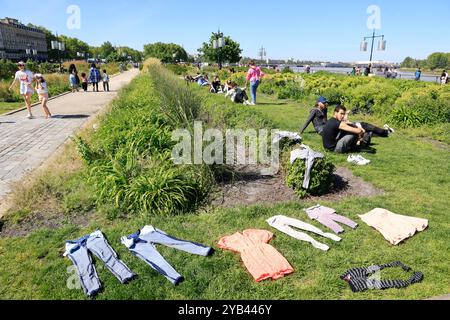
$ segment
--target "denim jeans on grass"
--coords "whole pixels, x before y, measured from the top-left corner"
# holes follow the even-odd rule
[[[214,250],[209,247],[193,242],[178,239],[171,236],[162,231],[151,226],[147,226],[131,236],[121,238],[122,243],[135,255],[145,262],[151,267],[169,280],[172,284],[177,285],[183,278],[164,258],[156,249],[155,244],[159,244],[201,256],[206,256],[211,255]]]
[[[97,231],[89,235],[83,237],[77,240],[66,242],[66,251],[64,255],[71,259],[77,269],[81,284],[85,292],[89,296],[94,296],[101,288],[101,284],[94,265],[88,251],[92,253],[105,263],[106,267],[116,276],[121,283],[125,283],[132,279],[135,275],[122,261],[118,259],[116,252],[112,249],[101,231]]]

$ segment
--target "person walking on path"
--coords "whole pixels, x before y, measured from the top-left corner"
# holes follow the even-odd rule
[[[83,92],[87,92],[88,86],[88,79],[86,73],[82,72],[84,73],[81,73],[81,79],[82,89],[85,91]]]
[[[46,119],[52,118],[52,116],[47,106],[47,102],[49,98],[48,91],[47,83],[46,82],[42,75],[43,74],[37,74],[35,75],[36,83],[36,87],[35,87],[37,94],[38,92],[39,100],[46,116]]]
[[[31,110],[31,97],[34,93],[34,90],[32,86],[33,77],[33,73],[25,67],[25,63],[21,60],[17,65],[19,69],[16,73],[13,82],[9,88],[10,91],[17,81],[21,82],[20,83],[20,93],[23,97],[28,111],[27,119],[31,119],[33,118]]]
[[[95,63],[92,63],[91,66],[89,73],[89,78],[88,76],[89,81],[93,86],[93,91],[95,92],[99,92],[98,85],[98,84],[101,80],[101,77],[100,72],[96,67]]]
[[[250,83],[251,98],[252,100],[251,105],[256,105],[257,101],[257,90],[261,81],[261,80],[264,76],[264,73],[262,72],[260,67],[256,66],[256,62],[252,60],[249,66],[250,68],[247,75],[246,80],[246,88],[248,84],[249,81]]]
[[[106,70],[104,68],[102,78],[104,91],[107,92],[105,91],[109,92],[110,91],[109,86],[109,79],[110,81],[109,75],[108,75]]]
[[[80,80],[78,76],[78,72],[75,65],[73,64],[72,63],[69,67],[69,81],[72,89],[72,93],[78,92],[78,88],[80,83]]]

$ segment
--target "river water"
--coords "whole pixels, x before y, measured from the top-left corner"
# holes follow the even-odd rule
[[[320,71],[324,71],[333,73],[342,74],[349,74],[352,70],[352,68],[332,67],[311,67],[311,71],[312,73]],[[398,76],[397,78],[402,79],[414,80],[415,76],[414,72],[401,71],[397,70]],[[432,75],[422,74],[421,81],[439,83],[439,77]],[[300,73],[305,73],[305,67],[299,67],[293,66],[289,67],[295,72]],[[384,73],[376,71],[377,76],[384,77]],[[364,70],[362,67],[362,73]]]

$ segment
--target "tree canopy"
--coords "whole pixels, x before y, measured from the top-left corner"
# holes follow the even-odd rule
[[[158,43],[148,44],[144,45],[144,55],[146,58],[151,57],[160,59],[164,63],[172,62],[177,61],[188,61],[188,55],[184,48],[179,45],[171,43],[167,43],[157,42]]]
[[[431,70],[442,69],[450,69],[450,53],[446,53],[436,52],[429,55],[427,59],[423,60],[419,60],[409,57],[405,58],[405,60],[401,63],[401,67],[406,68],[414,68],[418,67],[427,68]]]
[[[240,61],[241,57],[242,49],[240,48],[240,44],[232,40],[230,37],[226,36],[224,37],[225,41],[225,47],[218,49],[214,49],[213,43],[217,38],[216,34],[213,33],[210,38],[208,42],[204,42],[201,48],[197,49],[202,58],[202,60],[213,63],[218,61],[223,62],[236,63]]]

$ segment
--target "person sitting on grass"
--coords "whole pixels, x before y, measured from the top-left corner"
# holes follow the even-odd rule
[[[333,118],[327,121],[322,133],[323,145],[326,150],[338,153],[345,153],[355,151],[357,151],[361,142],[365,137],[365,130],[361,128],[355,128],[347,124],[344,120],[347,110],[344,106],[340,105],[335,108]]]
[[[229,85],[231,85],[231,90],[230,88],[225,96],[226,97],[230,97],[231,100],[236,103],[241,103],[245,105],[250,105],[250,103],[248,100],[248,96],[245,90],[238,87],[236,83],[233,82]]]
[[[198,85],[202,87],[206,86],[210,86],[210,83],[207,75],[203,76],[202,74],[196,81],[197,81]]]
[[[321,134],[322,135],[323,130],[327,122],[327,114],[328,102],[326,98],[322,96],[317,100],[314,110],[313,108],[310,113],[310,114],[300,132],[302,135],[306,129],[310,124],[312,122],[317,133]]]
[[[302,135],[312,121],[314,126],[317,133],[321,135],[325,126],[327,122],[327,114],[328,102],[326,98],[321,96],[317,101],[316,108],[312,110],[309,116],[304,125],[300,131]],[[396,132],[391,127],[385,124],[383,129],[371,124],[363,122],[353,122],[349,121],[348,117],[350,112],[347,111],[343,120],[346,124],[355,128],[361,128],[372,135],[380,137],[389,137],[390,134]]]
[[[221,82],[218,76],[215,76],[213,82],[212,80],[210,92],[213,93],[221,93],[223,92],[223,88],[221,84]]]
[[[230,90],[232,89],[232,82],[231,80],[227,80],[224,85],[223,88],[223,93],[227,94],[229,91]]]

